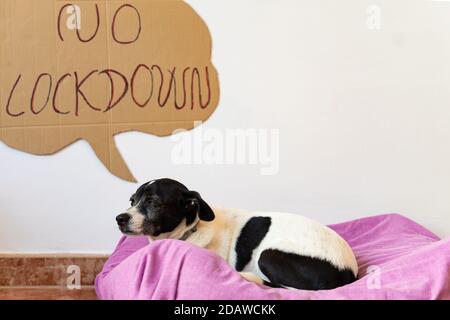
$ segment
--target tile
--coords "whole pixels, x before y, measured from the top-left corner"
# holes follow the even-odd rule
[[[93,285],[96,276],[101,270],[107,258],[104,256],[95,257],[95,256],[27,256],[0,256],[0,287],[10,286],[12,287],[35,286],[66,286],[67,280],[70,275],[68,272],[68,266],[78,266],[80,269],[81,285],[86,286]]]
[[[69,290],[65,288],[59,287],[20,287],[6,288],[2,287],[4,288],[0,288],[0,300],[96,300],[97,298],[93,287],[85,287],[78,290]]]

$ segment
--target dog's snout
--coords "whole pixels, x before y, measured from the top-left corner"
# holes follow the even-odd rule
[[[116,219],[117,222],[120,227],[123,227],[127,225],[130,219],[131,218],[129,214],[124,213],[117,216]]]

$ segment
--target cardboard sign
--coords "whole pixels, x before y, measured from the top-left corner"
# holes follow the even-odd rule
[[[128,131],[138,131],[161,136],[171,135],[175,129],[193,129],[195,121],[206,121],[216,108],[219,100],[219,86],[217,72],[211,62],[211,37],[207,26],[191,7],[182,1],[172,0],[87,1],[81,0],[68,1],[50,0],[0,0],[0,139],[10,147],[36,155],[52,154],[81,139],[86,140],[106,167],[116,176],[129,181],[135,180],[115,145],[113,136]]]

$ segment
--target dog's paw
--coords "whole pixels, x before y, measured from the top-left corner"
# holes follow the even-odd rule
[[[250,282],[252,282],[258,284],[263,285],[264,283],[263,279],[262,279],[258,276],[253,273],[249,272],[240,272],[240,275],[245,279]]]

